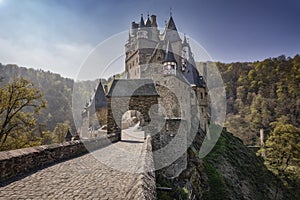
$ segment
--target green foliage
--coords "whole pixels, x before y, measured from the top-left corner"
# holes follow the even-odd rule
[[[205,172],[208,177],[208,179],[210,190],[205,196],[205,199],[210,200],[223,200],[227,196],[226,193],[225,189],[223,176],[217,171],[215,167],[208,162],[206,162],[205,165]]]
[[[21,78],[19,79],[15,78],[13,81],[0,88],[0,148],[5,149],[9,147],[7,144],[3,146],[8,139],[11,144],[16,147],[25,147],[29,145],[34,145],[35,143],[39,143],[36,135],[34,135],[32,131],[36,124],[35,114],[36,115],[40,113],[40,109],[45,107],[46,103],[44,99],[42,99],[42,93],[38,90],[34,88],[32,83],[25,79]],[[19,138],[20,142],[15,139]]]
[[[255,153],[244,145],[243,145],[242,141],[228,132],[223,131],[217,143],[211,152],[204,158],[205,172],[208,178],[208,189],[204,196],[204,199],[274,199],[275,195],[274,194],[276,190],[280,191],[281,199],[291,199],[293,191],[288,191],[283,185],[278,178],[267,169],[262,158],[255,155]]]
[[[157,198],[161,200],[172,200],[176,199],[183,200],[188,199],[188,192],[186,188],[185,187],[181,187],[175,183],[177,182],[169,179],[167,179],[160,175],[159,174],[157,178],[156,176],[156,181],[157,187],[164,187],[171,188],[171,190],[170,191],[166,191],[158,190],[157,193]]]
[[[73,86],[75,89],[77,97],[73,103],[74,118],[78,123],[79,127],[81,120],[81,112],[86,102],[88,102],[94,89],[99,81],[98,80],[92,81],[81,81],[75,83],[72,79],[64,78],[57,74],[52,73],[48,71],[29,69],[12,65],[2,65],[0,62],[0,71],[1,75],[0,82],[0,87],[5,88],[7,84],[14,81],[13,77],[21,77],[30,80],[31,88],[43,92],[43,98],[47,103],[47,107],[40,110],[40,114],[36,115],[33,111],[33,109],[26,108],[23,114],[19,113],[19,118],[31,126],[28,130],[32,131],[32,133],[28,133],[23,131],[7,136],[5,144],[3,144],[1,150],[5,150],[46,144],[62,141],[61,136],[58,134],[52,133],[58,124],[68,122],[72,133],[76,132],[71,105],[72,105]],[[34,115],[34,120],[25,121],[29,116],[27,115]],[[2,117],[0,122],[2,123]]]
[[[276,122],[272,123],[274,129],[271,133],[266,142],[265,147],[258,152],[265,155],[265,163],[267,167],[283,181],[287,186],[292,187],[300,183],[300,129],[295,127],[294,125],[288,123],[288,117],[282,117]]]
[[[58,143],[62,143],[64,140],[65,136],[67,132],[71,128],[69,123],[67,122],[65,123],[58,123],[55,128],[53,132],[54,138],[54,142]]]
[[[297,55],[293,58],[287,58],[283,55],[276,58],[271,58],[251,63],[233,63],[227,64],[217,63],[226,87],[227,103],[227,118],[226,125],[229,131],[240,137],[247,145],[257,145],[257,140],[259,129],[264,128],[266,135],[272,131],[270,123],[275,122],[278,117],[286,116],[293,126],[300,127],[300,56]]]

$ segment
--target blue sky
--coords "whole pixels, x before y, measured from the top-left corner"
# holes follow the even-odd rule
[[[300,0],[294,0],[174,0],[141,0],[137,1],[123,0],[118,1],[114,0],[105,1],[93,0],[0,0],[0,62],[4,64],[13,63],[23,66],[53,71],[67,77],[75,77],[82,63],[96,45],[115,34],[128,30],[132,20],[139,21],[141,12],[145,17],[148,13],[157,15],[159,27],[163,27],[165,22],[169,17],[169,11],[171,6],[174,20],[179,31],[185,33],[201,44],[215,61],[227,62],[238,61],[254,61],[283,54],[291,57],[300,52]]]

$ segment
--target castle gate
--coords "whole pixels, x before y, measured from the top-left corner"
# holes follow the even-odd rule
[[[121,140],[121,126],[122,117],[125,112],[129,110],[137,110],[142,114],[145,121],[145,134],[148,134],[155,127],[150,127],[151,113],[154,114],[158,112],[157,107],[159,94],[158,96],[153,80],[149,79],[114,79],[107,95],[107,134],[114,133],[118,135],[119,140]]]

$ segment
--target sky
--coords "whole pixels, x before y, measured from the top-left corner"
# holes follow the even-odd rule
[[[170,15],[170,6],[172,11],[172,15],[179,31],[185,33],[199,43],[208,53],[213,61],[232,62],[255,61],[284,54],[291,57],[300,52],[300,0],[184,0],[140,0],[136,1],[126,0],[38,0],[0,0],[0,64],[14,64],[30,68],[41,69],[58,73],[65,77],[76,78],[82,65],[96,46],[114,35],[129,30],[132,21],[138,22],[142,13],[146,17],[148,13],[157,15],[158,25],[163,28]],[[125,41],[119,44],[121,48],[124,48]]]

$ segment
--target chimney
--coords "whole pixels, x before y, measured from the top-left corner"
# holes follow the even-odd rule
[[[153,27],[157,27],[156,16],[157,15],[151,15],[151,26]]]
[[[135,35],[137,31],[138,25],[138,24],[133,21],[131,24],[131,26],[132,34]]]

